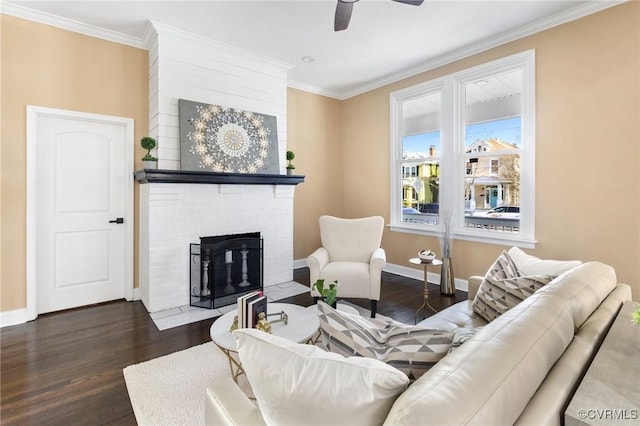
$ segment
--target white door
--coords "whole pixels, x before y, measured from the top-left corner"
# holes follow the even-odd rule
[[[122,124],[96,119],[94,115],[78,113],[76,116],[39,115],[36,121],[36,139],[37,165],[35,184],[36,200],[35,217],[36,223],[37,313],[43,313],[122,298],[126,296],[126,284],[132,281],[127,275],[127,256],[131,255],[127,240],[126,221],[133,221],[128,208],[130,192],[128,188],[132,180],[129,150],[132,150],[128,127]]]

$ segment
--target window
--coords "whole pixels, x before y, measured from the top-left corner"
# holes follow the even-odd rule
[[[534,161],[535,157],[534,52],[528,51],[398,91],[390,95],[391,119],[391,230],[436,235],[441,214],[451,212],[454,219],[454,238],[533,247],[535,235],[534,228]]]

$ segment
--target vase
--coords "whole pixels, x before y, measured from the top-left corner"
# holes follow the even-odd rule
[[[440,278],[440,293],[444,295],[454,295],[456,290],[455,285],[455,279],[453,270],[452,261],[450,257],[443,257],[442,262]]]
[[[155,161],[143,160],[143,168],[146,169],[157,169],[157,161]]]

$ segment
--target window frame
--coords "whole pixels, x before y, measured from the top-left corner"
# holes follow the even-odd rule
[[[438,226],[414,223],[402,222],[402,164],[407,162],[402,159],[403,130],[402,115],[404,102],[436,92],[441,93],[440,128],[440,157],[441,172],[440,211],[449,210],[454,212],[453,235],[456,239],[503,245],[516,245],[527,248],[535,248],[535,232],[535,50],[529,50],[450,74],[390,93],[390,227],[391,231],[433,236],[438,236]],[[466,166],[471,154],[465,154],[465,85],[476,80],[517,69],[522,70],[521,121],[521,139],[517,153],[520,157],[520,221],[519,232],[501,232],[464,227],[464,186]],[[504,152],[496,152],[491,157],[499,156]]]

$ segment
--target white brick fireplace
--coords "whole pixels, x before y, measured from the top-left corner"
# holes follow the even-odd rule
[[[150,313],[189,304],[190,274],[189,244],[200,242],[200,237],[253,232],[260,232],[264,242],[264,285],[269,286],[292,280],[293,260],[293,199],[295,186],[289,185],[198,184],[185,183],[145,183],[140,186],[140,209],[141,213],[140,240],[140,287],[141,299]]]
[[[287,73],[289,65],[258,56],[157,23],[151,23],[145,37],[149,50],[149,134],[159,141],[155,156],[159,158],[159,171],[138,171],[135,178],[140,183],[140,205],[139,284],[141,299],[150,312],[188,305],[190,300],[189,244],[200,242],[200,237],[256,232],[261,232],[264,246],[264,285],[269,286],[291,281],[293,274],[293,198],[296,184],[284,176],[266,177],[266,181],[254,181],[255,175],[237,176],[231,182],[224,175],[219,179],[204,176],[205,182],[193,183],[195,177],[180,171],[180,153],[178,100],[183,99],[241,109],[277,117],[279,162],[282,176],[285,172],[285,155],[287,143]]]

